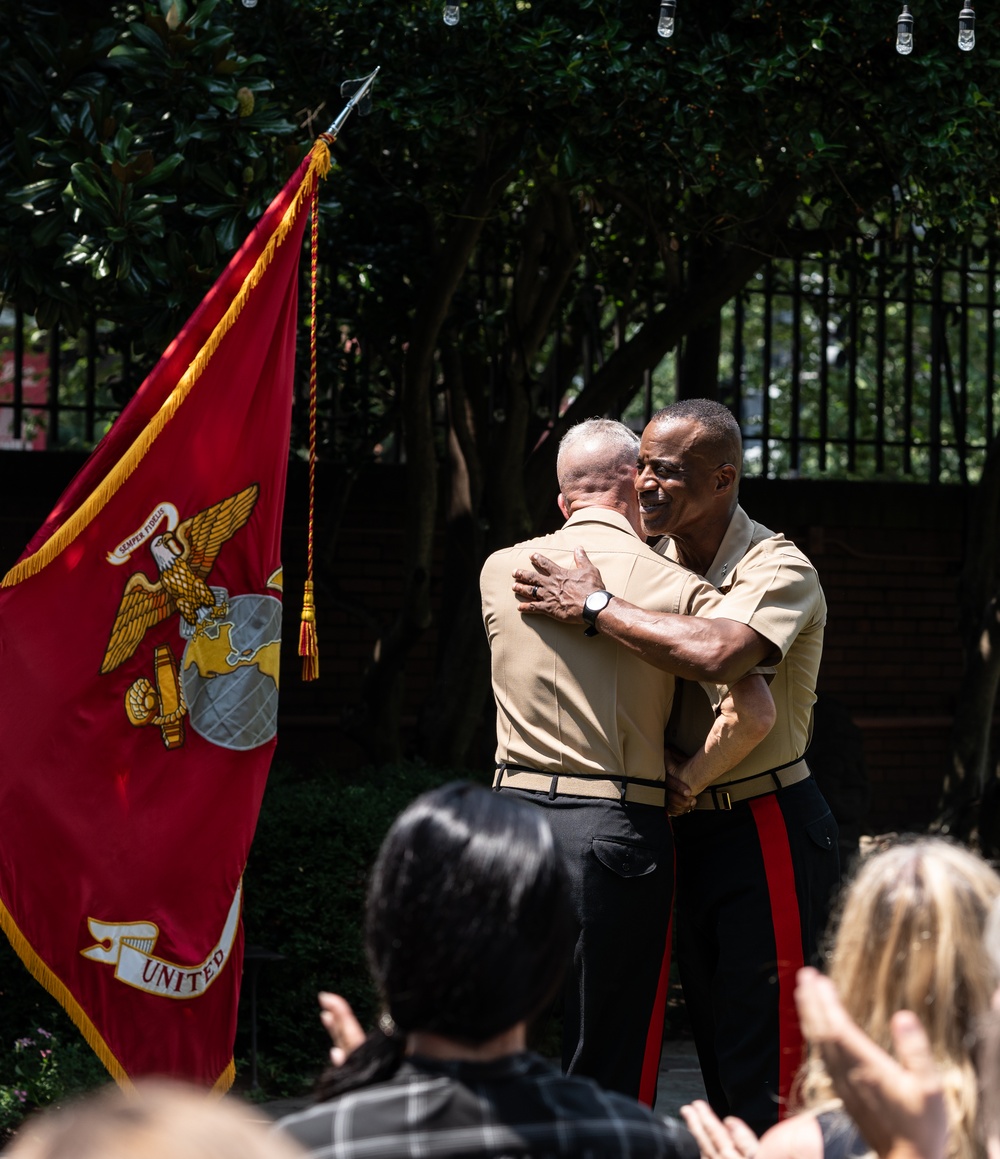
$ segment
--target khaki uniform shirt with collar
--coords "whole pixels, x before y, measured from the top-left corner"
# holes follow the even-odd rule
[[[663,742],[674,694],[674,678],[651,666],[604,636],[585,637],[583,625],[558,623],[542,615],[521,615],[511,589],[515,568],[531,568],[530,553],[539,551],[561,566],[574,567],[573,548],[583,545],[611,592],[643,608],[678,613],[705,613],[722,601],[711,586],[682,566],[657,554],[642,541],[622,515],[607,508],[593,507],[574,513],[561,530],[494,553],[485,563],[481,577],[483,617],[491,648],[492,683],[497,706],[497,760],[547,772],[604,773],[655,780],[664,779]],[[711,715],[710,697],[719,699],[717,686],[689,686],[690,698],[701,697]]]
[[[751,520],[741,507],[737,507],[718,552],[705,578],[721,592],[723,601],[707,613],[710,617],[730,619],[751,626],[774,645],[781,660],[775,659],[771,689],[777,715],[773,729],[751,753],[715,783],[724,784],[776,768],[802,758],[811,737],[813,707],[828,607],[815,569],[806,556],[788,539]],[[668,731],[669,739],[684,752],[692,752],[701,745],[712,724],[712,713],[703,711],[705,697],[684,682]],[[677,558],[673,544],[664,539],[656,547],[668,558]]]

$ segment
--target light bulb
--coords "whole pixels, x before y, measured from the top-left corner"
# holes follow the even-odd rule
[[[967,5],[960,11],[959,20],[958,47],[964,51],[971,51],[975,45],[975,14],[973,9]]]
[[[243,6],[249,9],[255,8],[257,6],[258,0],[242,0]]]
[[[904,4],[903,9],[897,18],[897,26],[896,49],[900,55],[909,55],[913,49],[913,18],[908,9],[908,5]]]
[[[445,24],[449,26],[455,26],[459,24],[460,18],[460,9],[457,3],[446,2],[444,9],[443,18]]]
[[[664,38],[668,38],[673,35],[675,27],[675,18],[676,0],[662,0],[660,7],[657,31],[658,35]]]

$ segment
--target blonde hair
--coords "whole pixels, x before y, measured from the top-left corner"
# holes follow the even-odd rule
[[[254,1115],[247,1106],[233,1098],[219,1099],[201,1089],[165,1080],[152,1080],[138,1083],[133,1091],[124,1092],[111,1085],[62,1107],[41,1112],[24,1123],[4,1159],[179,1159],[299,1159],[304,1153],[291,1138],[269,1131],[269,1122],[263,1114]]]
[[[974,1065],[974,1034],[978,1020],[989,1008],[997,973],[984,944],[984,928],[992,906],[1000,894],[1000,877],[984,860],[962,847],[938,838],[921,838],[900,843],[863,859],[853,881],[843,894],[840,917],[828,959],[828,971],[853,1019],[884,1049],[891,1051],[890,1019],[897,1010],[908,1009],[916,1013],[924,1025],[943,1078],[949,1115],[949,1155],[955,1159],[968,1159],[982,1153],[976,1141],[977,1080]],[[830,1080],[816,1052],[811,1051],[798,1079],[805,1106],[837,1105]]]

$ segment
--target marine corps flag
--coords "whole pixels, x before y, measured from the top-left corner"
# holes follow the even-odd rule
[[[225,1089],[234,1077],[232,1053],[242,963],[241,880],[275,743],[282,602],[280,534],[289,446],[301,242],[318,180],[329,168],[329,149],[321,139],[314,147],[73,482],[0,588],[0,924],[29,970],[58,999],[118,1082],[148,1073],[175,1076]]]

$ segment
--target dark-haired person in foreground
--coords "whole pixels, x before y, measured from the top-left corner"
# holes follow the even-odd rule
[[[793,1000],[795,971],[815,956],[839,873],[836,823],[806,764],[827,607],[814,567],[791,541],[753,521],[737,503],[743,448],[738,423],[724,406],[706,399],[680,401],[653,416],[641,436],[636,483],[643,530],[666,556],[717,587],[723,598],[717,607],[699,616],[674,615],[621,589],[602,565],[599,572],[579,550],[576,570],[558,566],[538,553],[513,573],[521,612],[541,612],[567,623],[583,622],[585,601],[601,600],[593,627],[627,653],[684,679],[671,719],[670,740],[682,752],[694,752],[714,723],[705,698],[686,679],[727,681],[755,666],[771,665],[776,722],[769,735],[742,760],[697,796],[696,808],[673,826],[677,853],[677,956],[686,1004],[711,1105],[718,1115],[738,1115],[760,1134],[778,1118],[801,1058],[801,1040]]]
[[[421,796],[402,813],[388,833],[374,867],[366,906],[365,939],[370,966],[384,1005],[382,1028],[364,1040],[346,1002],[329,994],[323,998],[323,1020],[335,1041],[334,1067],[322,1081],[316,1106],[281,1120],[276,1128],[295,1138],[316,1159],[483,1157],[594,1159],[615,1156],[697,1159],[698,1147],[681,1123],[661,1119],[625,1096],[604,1091],[592,1080],[564,1076],[526,1048],[528,1022],[547,1004],[559,986],[576,931],[563,866],[542,813],[518,801],[459,781]]]

